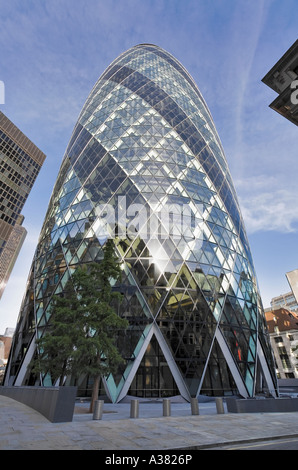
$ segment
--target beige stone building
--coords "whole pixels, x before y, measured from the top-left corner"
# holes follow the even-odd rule
[[[276,363],[276,369],[278,378],[281,379],[298,378],[298,314],[282,307],[277,309],[265,311],[265,314],[270,336],[270,339]]]

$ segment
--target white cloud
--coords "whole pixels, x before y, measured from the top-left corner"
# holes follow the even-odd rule
[[[246,228],[248,233],[253,233],[261,231],[276,231],[282,233],[296,232],[298,229],[298,192],[297,188],[292,188],[280,187],[277,177],[260,176],[256,178],[248,178],[236,181],[236,185],[239,189],[239,201]]]

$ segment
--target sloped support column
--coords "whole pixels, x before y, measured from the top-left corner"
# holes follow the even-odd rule
[[[228,365],[237,387],[240,395],[247,399],[249,396],[243,380],[239,371],[236,365],[233,357],[221,332],[219,328],[217,328],[215,335],[215,337],[217,340],[224,356]]]
[[[271,395],[275,398],[278,396],[277,393],[276,387],[274,384],[264,353],[260,342],[258,338],[257,343],[257,353],[258,357],[263,373],[264,378],[267,384],[268,390]]]

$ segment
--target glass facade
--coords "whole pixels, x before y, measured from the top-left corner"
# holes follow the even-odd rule
[[[212,396],[238,394],[248,397],[265,390],[276,395],[276,381],[270,344],[249,246],[239,206],[224,153],[210,113],[198,88],[184,67],[170,54],[155,45],[141,44],[120,55],[103,73],[91,91],[81,112],[65,153],[49,205],[32,265],[16,331],[5,380],[6,384],[24,385],[33,383],[29,363],[35,352],[35,339],[43,334],[49,320],[49,311],[53,295],[61,293],[78,265],[102,260],[102,247],[108,238],[113,238],[116,252],[121,262],[122,282],[113,286],[123,296],[117,312],[129,321],[129,329],[118,334],[117,343],[125,363],[115,376],[109,376],[102,381],[102,387],[113,402],[119,401],[127,395],[143,397],[161,397],[181,394],[185,399],[202,394]],[[52,384],[48,376],[41,381],[45,385]],[[81,386],[88,383],[88,378],[82,378]]]

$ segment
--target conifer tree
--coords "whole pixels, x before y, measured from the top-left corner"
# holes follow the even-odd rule
[[[119,303],[121,295],[113,290],[113,284],[120,280],[121,273],[118,261],[114,253],[114,242],[109,238],[103,249],[104,256],[101,262],[79,267],[68,282],[62,296],[55,296],[51,312],[51,317],[45,334],[38,340],[39,356],[34,363],[35,372],[49,372],[54,383],[60,378],[60,386],[63,382],[63,378],[70,374],[74,377],[78,377],[83,373],[94,379],[90,409],[91,413],[99,392],[100,378],[116,372],[119,365],[123,361],[115,344],[115,338],[118,331],[127,328],[128,323],[117,314],[113,305],[117,299]]]

